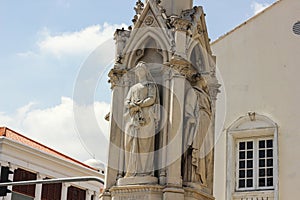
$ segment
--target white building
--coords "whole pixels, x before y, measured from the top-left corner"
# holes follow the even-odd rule
[[[261,199],[266,200],[279,199],[283,200],[290,199],[299,199],[300,193],[300,153],[300,128],[299,124],[300,114],[300,92],[299,85],[300,63],[300,0],[280,0],[268,8],[212,43],[212,50],[217,59],[217,65],[223,80],[223,98],[218,101],[225,104],[226,110],[224,117],[223,131],[217,141],[215,156],[215,169],[214,192],[217,200],[228,200]],[[222,113],[218,112],[219,123],[222,123]]]
[[[78,177],[85,176],[95,176],[104,179],[104,176],[101,171],[71,158],[43,145],[28,138],[10,129],[1,126],[0,131],[0,158],[1,168],[5,167],[9,167],[10,171],[15,172],[9,176],[10,180],[14,181],[37,180],[53,178]],[[95,182],[78,182],[76,183],[48,184],[42,184],[26,186],[19,186],[7,187],[13,192],[4,197],[0,197],[0,199],[11,200],[62,200],[90,200],[97,199],[103,186],[99,183]]]

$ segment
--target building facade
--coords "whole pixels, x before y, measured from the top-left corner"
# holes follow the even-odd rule
[[[71,158],[30,139],[8,128],[2,127],[0,129],[0,157],[1,169],[8,169],[14,173],[9,175],[9,180],[14,181],[41,180],[46,179],[71,177],[94,176],[104,179],[104,175],[101,171]],[[98,198],[102,184],[95,182],[82,182],[78,183],[41,184],[24,186],[10,186],[7,188],[13,192],[6,196],[0,198],[4,200],[84,200],[92,200]]]
[[[215,193],[216,199],[236,200],[253,199],[298,199],[300,195],[300,173],[298,172],[300,164],[299,146],[300,136],[299,120],[300,116],[300,91],[298,86],[299,82],[300,62],[300,0],[279,0],[268,8],[212,43],[212,50],[217,59],[217,64],[223,83],[223,93],[217,107],[218,125],[223,124],[223,132],[216,136],[217,143],[215,150]]]

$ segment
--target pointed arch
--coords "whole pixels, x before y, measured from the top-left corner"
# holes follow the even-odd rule
[[[189,61],[194,65],[192,66],[200,72],[206,72],[210,70],[206,68],[209,66],[208,57],[208,55],[205,49],[205,48],[202,47],[201,43],[197,40],[192,39],[192,40],[189,45],[188,52],[187,50],[187,54]]]
[[[168,61],[169,59],[169,51],[168,46],[170,46],[169,42],[168,41],[165,37],[163,32],[158,28],[143,28],[136,30],[137,32],[134,37],[135,37],[126,50],[127,54],[127,58],[126,63],[129,68],[134,67],[138,59],[142,58],[141,57],[140,53],[144,54],[144,50],[148,47],[150,47],[153,49],[157,49],[157,50],[162,56],[162,64]],[[148,43],[150,42],[149,41],[155,41],[153,42]]]

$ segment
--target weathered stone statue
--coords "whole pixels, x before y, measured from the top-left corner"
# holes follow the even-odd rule
[[[130,88],[125,101],[125,106],[127,110],[125,117],[125,177],[146,176],[152,176],[154,173],[154,149],[155,133],[156,115],[158,114],[155,108],[158,101],[157,88],[156,84],[152,82],[150,74],[147,69],[145,63],[139,62],[135,68],[135,73],[138,79],[138,82]]]
[[[184,171],[183,178],[185,182],[190,182],[199,183],[202,185],[207,186],[207,168],[205,156],[207,155],[206,148],[204,142],[206,136],[211,122],[211,118],[212,114],[210,97],[207,90],[207,86],[206,82],[204,78],[200,76],[196,84],[188,90],[186,97],[185,115],[186,123],[184,137],[184,147],[186,150],[183,161],[184,163]]]
[[[215,58],[212,54],[205,19],[205,14],[202,6],[194,7],[193,0],[147,0],[143,1],[137,0],[136,11],[132,25],[127,29],[118,29],[115,34],[116,45],[115,64],[109,74],[112,92],[111,111],[109,117],[110,127],[108,161],[105,177],[105,192],[101,195],[100,200],[194,200],[198,199],[207,200],[213,200],[214,150],[213,146],[214,142],[215,107],[220,85],[216,77]],[[201,74],[205,75],[205,81],[200,75]],[[208,87],[205,82],[209,82]]]

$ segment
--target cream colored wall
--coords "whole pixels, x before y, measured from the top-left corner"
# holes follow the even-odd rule
[[[249,111],[254,111],[260,114],[268,116],[279,125],[279,199],[297,199],[300,195],[299,184],[300,186],[300,120],[300,90],[299,86],[300,74],[300,36],[293,33],[292,30],[293,24],[300,20],[300,0],[283,0],[261,14],[248,21],[247,23],[223,38],[212,44],[213,53],[217,56],[217,65],[224,82],[223,88],[226,90],[226,114],[224,128],[228,128],[230,124]],[[226,165],[226,141],[225,132],[223,132],[217,143],[216,150],[215,173],[215,195],[217,200],[225,199]],[[219,100],[219,103],[224,100],[224,98]]]

